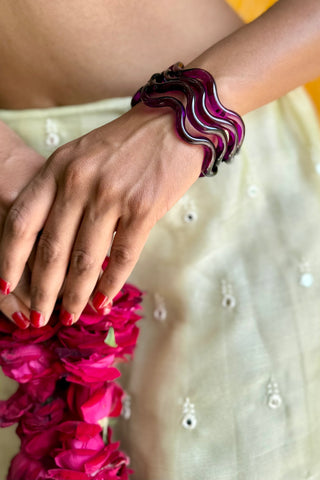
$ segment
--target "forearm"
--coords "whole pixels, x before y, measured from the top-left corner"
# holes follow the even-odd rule
[[[320,76],[320,5],[319,0],[279,0],[275,5],[259,18],[241,28],[210,48],[187,66],[204,68],[212,73],[216,80],[221,101],[227,106],[243,114],[255,109],[281,96],[294,88]]]

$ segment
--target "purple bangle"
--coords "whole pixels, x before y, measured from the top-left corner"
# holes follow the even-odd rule
[[[176,113],[176,130],[179,137],[188,143],[202,145],[204,152],[204,158],[202,166],[201,176],[212,176],[216,174],[221,161],[230,162],[231,158],[239,151],[243,141],[245,129],[243,121],[238,114],[224,107],[219,100],[215,83],[210,73],[199,68],[185,70],[182,63],[176,63],[163,72],[154,74],[146,85],[140,88],[133,97],[131,103],[132,107],[140,102],[151,107],[171,107]],[[186,101],[186,106],[174,96],[179,92],[184,93]],[[191,134],[186,127],[186,119],[200,135]]]

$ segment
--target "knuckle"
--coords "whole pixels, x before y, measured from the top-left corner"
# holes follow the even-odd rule
[[[114,246],[111,253],[112,253],[113,258],[117,265],[122,266],[126,266],[132,263],[133,261],[133,255],[132,250],[127,247],[123,245],[116,245],[118,246]]]
[[[75,250],[72,255],[71,264],[71,268],[77,275],[81,275],[86,273],[91,270],[94,266],[95,263],[94,260],[86,251],[82,250]]]
[[[142,219],[147,218],[151,216],[153,209],[152,211],[153,206],[152,202],[144,202],[138,204],[137,212],[137,216]]]
[[[19,206],[14,206],[9,210],[6,222],[6,228],[9,235],[14,236],[24,236],[27,230],[28,226],[24,208]]]
[[[31,285],[30,294],[31,294],[32,304],[34,306],[43,305],[48,300],[49,296],[48,294],[41,286],[37,285]]]
[[[74,290],[67,289],[64,291],[63,298],[64,304],[67,306],[73,306],[83,303],[83,299],[79,293],[78,293]]]
[[[81,168],[74,163],[76,162],[71,162],[66,166],[64,174],[63,187],[64,194],[67,198],[73,196],[78,193],[78,191],[82,184],[82,179],[83,177]]]
[[[143,191],[137,191],[134,195],[130,195],[127,201],[127,207],[129,212],[133,215],[138,218],[143,218],[149,215],[150,211],[151,211],[154,204],[153,197],[149,197],[146,191],[142,192]]]
[[[10,189],[9,191],[3,188],[2,188],[0,192],[0,197],[1,211],[6,212],[16,199],[19,193],[18,189]]]
[[[72,141],[58,147],[50,156],[47,162],[47,164],[51,165],[51,166],[54,171],[55,167],[55,166],[59,167],[64,165],[66,160],[70,155],[72,151],[73,142]]]
[[[49,232],[43,232],[39,240],[37,250],[37,255],[40,260],[41,264],[48,265],[52,264],[57,262],[61,256],[61,248],[57,242]]]
[[[99,181],[96,187],[96,202],[99,204],[103,204],[113,202],[121,197],[121,190],[119,186],[116,182],[111,182],[110,180],[103,177]]]
[[[106,292],[113,291],[117,286],[119,282],[119,281],[118,277],[110,271],[108,271],[108,273],[103,276],[103,285]]]

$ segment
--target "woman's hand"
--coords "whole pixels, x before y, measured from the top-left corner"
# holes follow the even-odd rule
[[[203,154],[201,146],[188,146],[178,138],[174,130],[174,114],[166,109],[151,109],[140,104],[123,116],[57,149],[12,205],[5,222],[0,249],[0,275],[3,289],[13,290],[18,283],[38,235],[42,229],[38,244],[32,274],[31,299],[31,323],[37,327],[47,323],[54,306],[59,291],[64,283],[61,317],[63,323],[70,325],[78,319],[94,289],[92,304],[98,312],[106,312],[110,307],[113,297],[119,292],[135,265],[152,227],[178,200],[197,179],[200,174]],[[110,260],[104,273],[99,280],[101,267],[111,245]]]
[[[0,230],[1,235],[6,216],[11,206],[21,191],[37,173],[45,160],[42,156],[26,145],[20,137],[16,134],[4,123],[0,122]],[[8,295],[0,295],[0,311],[21,328],[27,328],[30,324],[29,320],[30,310],[30,283],[31,273],[28,265],[26,265],[20,280],[14,291]]]

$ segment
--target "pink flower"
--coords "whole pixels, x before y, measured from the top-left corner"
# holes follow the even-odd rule
[[[20,385],[16,393],[5,402],[0,402],[0,426],[8,426],[19,421],[17,432],[21,440],[21,452],[12,460],[8,480],[128,480],[131,471],[128,467],[129,460],[118,448],[120,444],[111,442],[111,429],[108,430],[108,445],[103,442],[101,427],[97,424],[101,419],[119,415],[122,408],[123,389],[112,381],[121,375],[114,365],[115,360],[125,360],[133,354],[139,330],[135,323],[141,318],[136,312],[140,305],[142,292],[127,283],[116,297],[110,315],[99,315],[88,305],[77,323],[71,327],[63,327],[58,319],[58,307],[54,312],[48,325],[39,329],[20,330],[0,313],[0,365],[6,375],[18,381]]]
[[[57,427],[59,434],[59,439],[62,444],[62,449],[88,449],[99,450],[104,447],[104,443],[101,436],[102,428],[97,424],[90,424],[85,422],[77,421],[68,421],[61,424]]]
[[[13,339],[22,343],[27,344],[34,343],[32,344],[39,343],[43,343],[53,338],[62,327],[61,323],[57,321],[57,318],[56,318],[45,326],[41,328],[36,328],[30,327],[27,329],[23,330],[17,327],[13,333]]]
[[[0,331],[1,345],[6,338],[7,342],[7,347],[11,345],[14,340],[20,343],[42,343],[47,340],[55,336],[57,332],[61,327],[61,324],[58,320],[58,316],[52,316],[49,324],[44,327],[40,328],[36,328],[30,327],[26,330],[22,330],[9,320],[0,312]]]
[[[23,451],[16,455],[13,460],[12,460],[8,475],[7,480],[44,480],[49,477],[47,477],[46,469],[42,462],[33,458],[29,456]]]
[[[21,447],[24,452],[31,457],[37,459],[41,459],[44,457],[49,456],[53,449],[55,449],[59,445],[58,438],[59,440],[59,435],[57,431],[57,426],[53,426],[32,435],[21,436]]]
[[[3,334],[12,334],[17,327],[10,321],[4,315],[1,311],[0,314],[0,334],[2,338]]]
[[[91,423],[96,423],[100,420],[107,417],[116,417],[120,415],[122,408],[122,400],[124,393],[121,387],[115,383],[103,383],[91,386],[87,386],[71,384],[68,390],[68,396],[67,400],[70,411],[75,412],[86,422]]]
[[[88,305],[82,314],[78,322],[71,328],[61,328],[57,334],[59,339],[66,349],[58,349],[59,358],[66,358],[76,352],[87,359],[94,354],[98,354],[102,356],[112,356],[119,359],[125,360],[127,356],[132,356],[134,348],[136,344],[139,330],[135,324],[141,317],[135,312],[140,306],[142,292],[131,285],[126,284],[114,300],[114,305],[109,315],[97,315],[92,308]],[[105,341],[110,327],[114,327],[115,338],[117,346],[115,347],[108,345]]]
[[[78,324],[86,326],[94,325],[95,332],[100,326],[105,330],[107,329],[105,325],[106,321],[114,327],[116,327],[115,322],[123,321],[128,322],[129,320],[133,323],[142,318],[136,314],[135,310],[141,309],[140,303],[141,303],[143,292],[142,292],[131,284],[125,284],[120,292],[116,296],[113,301],[113,306],[110,314],[103,316],[99,316],[88,304],[80,317]],[[95,326],[98,322],[99,327]]]
[[[62,444],[62,448],[57,450],[54,459],[58,468],[53,468],[48,471],[48,478],[56,480],[126,480],[130,472],[127,467],[129,461],[127,457],[122,453],[118,451],[119,443],[111,443],[111,436],[109,430],[109,444],[105,447],[100,434],[101,428],[96,425],[91,425],[80,422],[67,422],[60,427]],[[70,434],[70,439],[67,438]]]
[[[97,382],[114,380],[120,376],[120,372],[116,368],[112,366],[114,360],[114,356],[101,357],[101,356],[95,353],[90,356],[89,359],[82,359],[82,360],[73,362],[64,358],[63,360],[65,368],[68,373],[66,378],[69,382],[78,383],[84,385]]]
[[[57,379],[59,375],[59,372],[64,372],[60,365],[56,363],[54,366],[55,368],[51,373],[41,377],[32,380],[27,383],[23,384],[30,398],[30,402],[35,403],[39,403],[46,402],[50,396],[52,396],[55,390],[56,386]]]
[[[35,378],[50,374],[54,371],[56,367],[55,363],[57,359],[53,352],[49,348],[44,345],[39,344],[24,345],[12,342],[10,348],[3,349],[0,354],[0,364],[3,368],[3,372],[9,377],[12,378],[20,383],[25,383]]]
[[[114,355],[113,349],[104,343],[106,332],[110,325],[109,321],[109,326],[105,326],[103,330],[99,331],[85,328],[84,326],[79,324],[76,328],[67,328],[59,330],[59,339],[64,346],[71,350],[76,350],[84,356],[88,357],[94,353],[98,353],[104,356],[110,354]]]
[[[125,356],[133,356],[134,349],[136,345],[139,333],[139,328],[135,325],[128,325],[128,326],[118,330],[117,328],[115,331],[115,336],[116,342],[118,346],[115,350],[116,350],[115,355],[119,358],[125,359]]]
[[[79,324],[78,328],[61,329],[58,334],[61,343],[71,351],[77,349],[80,354],[86,357],[96,353],[103,356],[113,355],[112,356],[120,359],[124,359],[126,355],[131,356],[137,341],[139,330],[137,326],[129,322],[121,327],[117,326],[115,329],[115,339],[118,347],[112,347],[106,344],[105,341],[110,323],[106,328],[105,321],[103,327],[100,331],[101,323],[95,325],[96,329],[92,331]],[[68,356],[68,350],[64,351],[60,350],[57,352],[62,356]]]
[[[32,408],[29,395],[23,387],[19,385],[17,392],[12,395],[7,401],[0,401],[0,427],[7,427],[12,425],[18,421],[26,412]]]
[[[19,435],[33,435],[37,433],[52,427],[61,423],[63,419],[66,406],[65,401],[60,398],[58,398],[48,403],[43,405],[39,405],[30,412],[27,412],[23,417],[20,423],[19,428]]]
[[[49,378],[37,380],[29,383],[20,385],[17,391],[6,401],[0,401],[0,427],[6,427],[18,422],[18,420],[25,416],[30,410],[37,409],[39,406],[39,402],[46,401],[49,396],[52,395],[56,385],[56,381],[51,381],[50,376]]]

